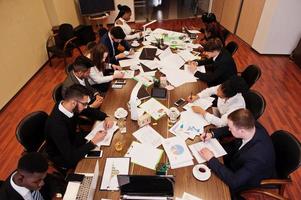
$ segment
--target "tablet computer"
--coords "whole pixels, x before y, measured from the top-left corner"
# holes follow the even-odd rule
[[[156,87],[152,88],[151,92],[151,96],[155,98],[158,98],[165,99],[167,95],[167,89],[163,88]]]

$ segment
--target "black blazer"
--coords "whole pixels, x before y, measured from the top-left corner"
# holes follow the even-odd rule
[[[118,60],[114,57],[120,53],[121,53],[118,49],[118,45],[121,44],[125,49],[125,50],[129,51],[131,48],[130,44],[125,40],[123,40],[119,43],[113,42],[113,47],[111,42],[108,34],[110,33],[108,32],[102,37],[100,42],[106,46],[108,50],[108,52],[109,62],[113,64],[118,64]],[[115,55],[113,49],[113,48],[115,49]]]
[[[237,192],[243,189],[259,186],[261,180],[267,178],[276,177],[275,162],[275,154],[273,145],[269,135],[266,131],[262,126],[256,126],[256,132],[253,138],[239,150],[242,143],[240,139],[237,139],[232,142],[225,148],[228,154],[224,158],[224,166],[217,158],[213,158],[208,161],[208,167],[220,178],[229,186],[232,192]]]
[[[231,54],[225,49],[223,48],[220,53],[215,60],[214,62],[213,59],[209,59],[198,61],[198,65],[205,65],[206,70],[206,74],[198,71],[193,75],[196,77],[200,80],[205,82],[207,83],[209,87],[218,85],[224,82],[232,76],[237,74],[236,64],[235,63],[233,59]]]
[[[54,108],[46,122],[45,128],[46,140],[46,151],[48,154],[50,160],[54,162],[57,166],[62,167],[69,169],[71,168],[75,168],[77,164],[88,152],[94,148],[94,145],[90,142],[87,143],[84,133],[79,133],[76,131],[77,123],[77,117],[76,115],[71,118],[69,118],[63,113],[58,109],[58,103]],[[104,113],[100,120],[103,120],[106,116]]]
[[[64,182],[64,180],[61,181],[53,176],[49,174],[48,173],[45,179],[44,178],[44,182],[45,184],[43,186],[40,190],[40,192],[45,200],[51,200],[52,197],[57,193],[65,194],[64,193],[64,192],[66,188],[66,182]],[[0,199],[3,200],[24,200],[22,196],[15,190],[14,189],[10,183],[10,180],[12,175],[10,175],[4,182],[1,187],[0,190]]]

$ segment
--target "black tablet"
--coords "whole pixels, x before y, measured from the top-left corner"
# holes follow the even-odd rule
[[[155,88],[152,88],[151,92],[151,96],[155,98],[160,98],[165,99],[167,95],[167,89],[163,88],[153,87]]]

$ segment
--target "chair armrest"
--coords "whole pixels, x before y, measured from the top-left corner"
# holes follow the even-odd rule
[[[288,200],[288,199],[282,196],[281,195],[266,191],[258,189],[249,189],[251,190],[247,190],[240,193],[240,195],[244,196],[245,195],[249,195],[253,193],[254,195],[254,193],[263,195],[264,196],[272,197],[273,198],[279,200]]]
[[[266,179],[262,180],[260,184],[263,185],[285,185],[292,182],[293,181],[289,178],[287,179]]]
[[[73,37],[67,41],[65,42],[63,50],[64,50],[64,53],[68,45],[76,39],[78,38],[75,36]]]

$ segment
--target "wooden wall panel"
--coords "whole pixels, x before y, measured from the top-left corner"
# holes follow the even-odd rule
[[[216,15],[217,21],[219,21],[220,22],[223,10],[225,0],[213,0],[212,5],[212,7],[211,12],[212,12]]]
[[[231,32],[234,33],[235,31],[239,15],[242,2],[242,0],[225,0],[223,9],[222,16],[220,21],[221,25],[222,25]]]
[[[236,32],[237,36],[238,36],[246,42],[251,45],[255,36],[256,31],[261,17],[262,12],[265,2],[265,0],[255,0],[257,1],[251,0],[244,0],[242,7],[240,16]]]

